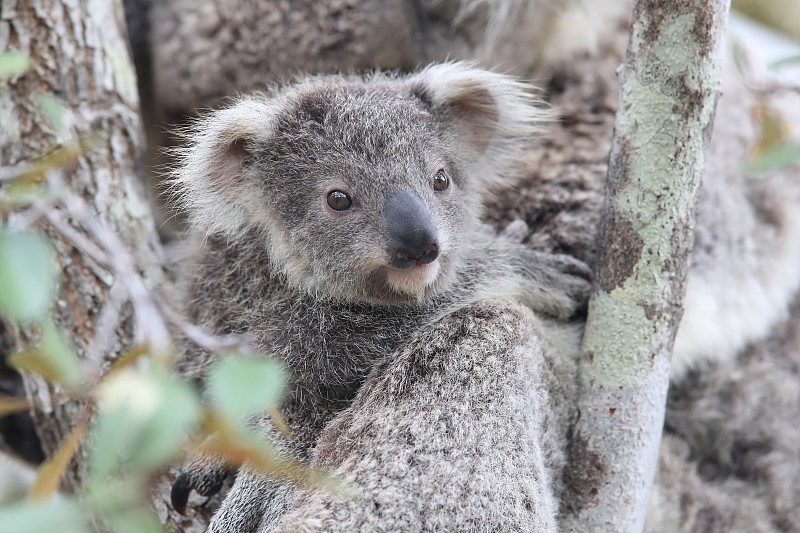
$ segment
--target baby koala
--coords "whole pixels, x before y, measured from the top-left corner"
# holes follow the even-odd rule
[[[199,121],[187,135],[187,145],[174,172],[174,183],[193,227],[193,260],[186,271],[188,317],[216,334],[246,334],[255,351],[275,356],[289,368],[289,390],[281,408],[293,435],[279,445],[290,457],[308,459],[325,424],[351,402],[371,368],[408,342],[419,328],[479,300],[498,298],[516,299],[541,314],[565,321],[585,305],[590,287],[588,267],[570,257],[536,252],[495,233],[481,221],[481,206],[490,186],[511,169],[534,140],[548,114],[537,107],[529,87],[510,78],[460,63],[437,64],[409,77],[380,74],[363,77],[315,76],[266,94],[245,97]],[[292,492],[244,465],[230,496],[236,498],[238,484],[264,483],[264,491],[242,491],[257,496],[257,501],[239,502],[211,531],[253,531],[266,513],[279,517]],[[173,504],[181,511],[192,488],[205,495],[218,491],[226,470],[219,460],[199,458],[186,466],[173,487]],[[182,370],[189,376],[201,380],[214,355],[189,348],[182,358]]]

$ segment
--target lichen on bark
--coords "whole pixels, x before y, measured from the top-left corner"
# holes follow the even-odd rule
[[[703,169],[703,154],[708,126],[712,122],[720,81],[721,45],[729,3],[723,0],[638,0],[635,7],[629,47],[620,74],[621,95],[610,159],[604,214],[600,227],[598,283],[590,302],[580,368],[579,416],[572,433],[570,478],[573,484],[563,499],[563,531],[642,531],[649,489],[654,476],[669,378],[669,357],[680,317],[692,236],[694,206]],[[590,474],[572,471],[592,456],[593,470]]]

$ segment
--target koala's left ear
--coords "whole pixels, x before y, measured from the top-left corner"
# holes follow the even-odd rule
[[[175,200],[183,206],[191,224],[209,233],[223,234],[232,237],[242,234],[244,228],[260,210],[259,193],[253,191],[253,183],[257,181],[247,163],[253,156],[252,149],[270,139],[278,107],[273,101],[260,95],[237,98],[230,106],[205,114],[189,127],[176,133],[184,138],[185,147],[174,151],[176,163],[170,174],[170,186]]]
[[[519,153],[530,146],[545,124],[553,120],[553,114],[539,106],[541,102],[534,97],[532,87],[511,77],[474,67],[463,62],[432,65],[409,79],[411,92],[417,98],[447,125],[453,125],[466,159],[481,168],[475,169],[477,174],[490,180],[494,179],[518,159]]]

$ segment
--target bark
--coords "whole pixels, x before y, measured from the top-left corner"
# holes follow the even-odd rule
[[[32,70],[13,81],[0,99],[0,115],[15,118],[3,124],[4,141],[0,147],[0,158],[5,166],[36,160],[66,141],[100,131],[102,140],[90,149],[65,176],[67,183],[93,207],[101,218],[133,244],[141,243],[142,253],[146,253],[153,226],[134,180],[134,164],[142,148],[135,81],[130,65],[126,60],[126,46],[119,29],[120,14],[113,4],[99,3],[100,9],[90,10],[87,2],[46,0],[34,1],[4,1],[0,28],[0,49],[16,49],[28,55],[35,62]],[[70,344],[81,356],[94,336],[93,326],[113,281],[112,274],[82,254],[50,227],[39,224],[52,237],[61,270],[60,287],[54,311],[57,324],[69,335]],[[65,400],[57,387],[33,375],[25,375],[25,389],[36,406],[32,413],[45,453],[50,456],[73,427],[82,409],[78,402]],[[66,133],[59,135],[42,119],[35,100],[42,94],[58,95],[68,110]],[[117,352],[129,344],[131,339],[130,325],[121,320],[113,333]],[[81,461],[74,461],[64,480],[66,489],[75,489],[81,480]],[[31,331],[21,327],[16,333],[14,350],[25,349],[34,339]]]
[[[91,139],[90,146],[63,171],[63,179],[73,197],[87,205],[92,224],[80,223],[64,201],[45,206],[34,224],[52,238],[61,272],[59,290],[53,312],[57,325],[67,334],[69,343],[80,359],[86,359],[96,340],[102,348],[90,364],[104,368],[140,338],[144,318],[136,306],[129,274],[126,278],[123,266],[145,283],[138,285],[140,299],[145,285],[157,286],[161,275],[155,224],[136,172],[144,148],[136,82],[125,37],[121,2],[82,0],[3,0],[0,15],[0,50],[15,49],[29,56],[34,64],[29,71],[3,84],[0,94],[0,166],[24,165],[75,139]],[[65,396],[59,387],[32,374],[22,375],[27,395],[36,407],[30,412],[46,455],[52,454],[84,414],[85,406],[79,400]],[[135,252],[136,261],[124,266],[113,253],[105,264],[76,244],[78,238],[93,249],[104,248],[103,236],[109,237],[109,229],[118,237],[109,238],[121,248]],[[43,120],[37,102],[40,95],[55,95],[67,108],[64,130],[58,130]],[[85,449],[79,451],[65,475],[61,488],[70,491],[78,489],[85,474]],[[12,329],[8,351],[23,350],[35,341],[36,332],[25,326]],[[157,507],[165,507],[169,497],[163,482],[155,497]],[[2,213],[5,223],[20,225],[21,213]],[[127,296],[134,304],[122,304],[120,285],[128,284]],[[175,516],[162,514],[162,519],[169,522]],[[65,232],[75,233],[75,238],[65,238]],[[118,312],[108,312],[116,304]]]
[[[562,503],[563,531],[608,531],[633,532],[642,530],[660,442],[669,377],[669,357],[680,318],[694,224],[694,208],[703,168],[703,153],[719,92],[721,47],[729,1],[683,0],[679,2],[640,0],[635,4],[630,44],[620,72],[621,91],[609,167],[605,206],[600,230],[597,287],[590,301],[579,374],[578,417],[572,432],[567,471],[568,489]]]

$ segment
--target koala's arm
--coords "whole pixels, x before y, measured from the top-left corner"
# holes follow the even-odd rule
[[[586,308],[591,288],[591,269],[582,261],[569,255],[534,250],[512,239],[512,235],[502,234],[495,237],[487,227],[485,232],[474,232],[470,248],[465,251],[464,265],[459,272],[453,290],[444,297],[444,301],[436,302],[442,310],[439,317],[467,305],[489,299],[503,298],[519,301],[538,314],[565,320],[581,314]]]
[[[315,464],[334,473],[353,485],[356,496],[335,495],[320,488],[302,491],[275,531],[288,532],[318,530],[333,531],[556,531],[556,506],[547,465],[543,423],[547,408],[541,375],[547,348],[530,312],[518,306],[501,303],[481,303],[464,309],[420,330],[409,344],[374,370],[351,406],[325,427],[315,453]]]

